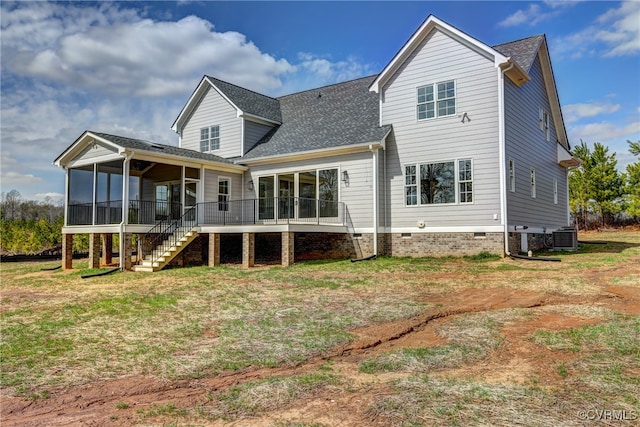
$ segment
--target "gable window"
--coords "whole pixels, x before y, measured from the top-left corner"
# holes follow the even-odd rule
[[[554,178],[553,183],[553,190],[554,204],[558,204],[558,184],[557,179]]]
[[[531,195],[532,198],[536,198],[536,177],[535,170],[533,167],[530,172]]]
[[[455,81],[452,80],[423,86],[417,88],[417,119],[422,120],[437,117],[449,116],[456,114],[456,104],[455,100],[456,94]]]
[[[412,165],[405,165],[405,182],[404,189],[405,205],[410,206],[440,204],[454,204],[457,199],[459,203],[473,203],[473,181],[472,160],[464,158],[464,160],[418,164]]]
[[[220,133],[219,126],[214,126],[206,127],[200,129],[200,148],[201,152],[206,152],[220,149]]]
[[[509,187],[511,192],[515,192],[515,163],[513,159],[509,159]]]
[[[539,108],[539,129],[545,133],[545,137],[547,141],[550,141],[550,116],[548,112],[544,109],[543,108]]]
[[[218,211],[228,211],[229,209],[230,182],[230,178],[219,178],[218,183]]]

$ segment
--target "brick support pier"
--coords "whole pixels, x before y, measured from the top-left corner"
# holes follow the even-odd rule
[[[73,265],[73,245],[74,235],[66,233],[62,235],[62,267],[65,271],[73,268],[72,263]]]
[[[282,253],[281,258],[281,262],[282,266],[289,266],[294,264],[295,253],[294,249],[295,249],[294,241],[295,233],[293,232],[282,232],[282,240],[281,249]]]
[[[89,238],[89,268],[100,268],[100,251],[101,247],[100,234],[98,233],[90,233]]]
[[[209,236],[208,264],[209,267],[215,267],[220,265],[220,233],[210,233]]]
[[[132,264],[132,258],[133,248],[132,241],[133,233],[124,233],[124,254],[120,254],[121,257],[124,256],[123,263],[124,270],[132,270],[133,265]]]
[[[242,240],[243,238],[242,257],[242,263],[244,268],[249,268],[254,266],[255,262],[255,233],[243,233]]]
[[[102,236],[102,240],[103,244],[102,253],[101,263],[104,265],[109,265],[112,263],[113,251],[113,241],[111,233],[104,233]]]

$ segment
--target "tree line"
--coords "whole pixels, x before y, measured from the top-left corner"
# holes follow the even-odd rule
[[[583,140],[581,143],[573,149],[572,154],[581,160],[582,164],[578,167],[571,170],[569,176],[569,198],[570,209],[576,225],[581,229],[592,229],[602,227],[640,223],[640,159],[626,166],[625,172],[618,172],[617,167],[616,153],[609,153],[608,147],[596,142],[591,150]],[[640,141],[635,142],[627,141],[630,153],[638,158],[640,154]]]

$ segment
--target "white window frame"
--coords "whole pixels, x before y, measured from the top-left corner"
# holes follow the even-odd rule
[[[474,162],[473,158],[462,158],[458,159],[437,160],[426,162],[407,163],[403,165],[403,203],[405,207],[412,207],[464,205],[473,205],[475,200],[474,195]],[[420,172],[420,166],[438,163],[454,163],[454,202],[446,203],[421,203]],[[472,188],[471,193],[471,202],[462,202],[460,195],[460,183],[470,183]],[[471,161],[471,180],[460,180],[460,162]],[[407,198],[408,194],[406,190],[410,188],[415,188],[415,204],[407,204]],[[408,182],[407,177],[407,168],[413,167],[415,172],[415,182]]]
[[[225,211],[223,212],[229,211],[229,204],[231,193],[231,189],[232,181],[230,177],[219,176],[218,179],[217,196],[218,194],[218,211]],[[220,193],[220,186],[221,182],[227,182],[227,193]]]
[[[404,166],[404,176],[403,197],[405,206],[419,206],[418,191],[418,176],[419,164],[409,164]],[[406,190],[414,188],[414,193],[411,195],[412,199],[415,198],[415,203],[407,203],[407,196],[409,195]],[[413,174],[407,174],[407,168],[413,168]],[[409,177],[413,177],[413,180],[408,180]]]
[[[214,126],[205,127],[200,129],[200,152],[208,152],[215,151],[220,149],[220,125],[212,125]]]
[[[550,141],[550,115],[547,110],[541,107],[539,107],[539,129],[545,133],[545,137],[546,141]]]
[[[442,81],[416,87],[416,117],[417,121],[427,120],[442,117],[446,117],[455,116],[457,111],[457,81],[454,79]],[[453,100],[453,112],[448,114],[440,114],[439,103]],[[453,84],[453,96],[445,96],[441,98],[440,97],[439,85],[446,85],[451,83]],[[420,89],[426,89],[431,88],[431,98],[427,98],[420,103]],[[431,103],[433,109],[429,110],[428,108],[422,113],[425,113],[425,117],[420,118],[420,107],[424,105],[428,107]],[[433,112],[431,116],[427,115],[429,111]]]
[[[530,173],[531,194],[531,198],[536,198],[536,173],[535,168],[531,168]]]
[[[515,192],[516,190],[515,169],[515,160],[511,158],[509,160],[509,186],[510,192]]]
[[[554,178],[553,181],[553,192],[554,204],[558,205],[558,182],[556,178]]]
[[[456,163],[457,168],[456,175],[458,179],[457,186],[457,198],[460,204],[473,204],[474,197],[473,194],[473,159],[459,159]],[[460,164],[463,162],[469,162],[470,166],[470,179],[461,179],[460,174]],[[463,192],[461,190],[462,184],[470,184],[470,191],[465,189],[464,193],[470,195],[471,201],[462,201],[462,196]]]

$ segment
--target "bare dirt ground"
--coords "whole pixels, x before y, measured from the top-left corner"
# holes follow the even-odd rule
[[[359,363],[372,355],[398,348],[433,347],[446,343],[446,339],[436,333],[436,328],[466,313],[484,312],[508,308],[531,308],[534,315],[523,320],[510,323],[502,329],[503,345],[479,362],[451,369],[439,369],[434,376],[476,378],[491,383],[519,384],[535,377],[542,388],[562,382],[560,374],[549,366],[559,363],[567,363],[577,356],[572,352],[552,351],[531,342],[528,337],[537,330],[560,330],[601,322],[599,318],[578,316],[545,309],[545,307],[595,305],[634,315],[640,315],[640,293],[638,287],[613,284],[612,278],[640,273],[638,265],[629,264],[614,269],[602,268],[585,274],[591,284],[597,288],[597,292],[573,296],[552,292],[539,292],[502,288],[473,288],[445,294],[426,294],[422,297],[437,307],[410,319],[373,325],[354,331],[358,338],[342,347],[292,366],[249,369],[222,373],[214,377],[170,382],[164,382],[148,377],[126,377],[58,391],[46,399],[31,400],[3,395],[0,400],[2,407],[2,426],[43,426],[201,425],[267,426],[283,419],[298,419],[313,420],[320,425],[343,426],[384,425],[384,421],[373,419],[366,409],[376,397],[386,392],[389,377],[399,373],[370,375],[358,372]],[[328,362],[332,363],[333,369],[359,390],[355,393],[339,388],[331,388],[323,395],[299,399],[284,410],[229,422],[184,416],[176,423],[175,417],[155,416],[141,420],[138,413],[142,409],[169,404],[179,408],[191,409],[207,403],[212,393],[232,386],[273,376],[284,377],[312,372]],[[127,408],[117,409],[117,405],[125,403]]]

